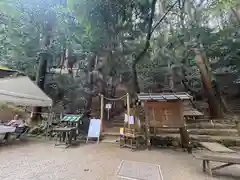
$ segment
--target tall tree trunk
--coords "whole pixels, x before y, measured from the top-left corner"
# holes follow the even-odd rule
[[[212,86],[212,81],[210,72],[209,67],[209,63],[208,65],[203,55],[200,51],[200,50],[196,48],[195,47],[194,52],[196,56],[196,63],[200,71],[201,76],[206,96],[207,96],[209,107],[210,112],[210,116],[214,118],[222,118],[223,116],[223,112],[220,104],[215,95],[215,92],[213,87]]]
[[[88,63],[89,61],[88,68],[88,86],[90,93],[88,97],[87,102],[85,109],[84,115],[90,115],[91,111],[92,103],[93,94],[94,86],[94,76],[93,72],[95,68],[96,57],[95,53],[94,55],[90,55],[90,57],[88,57]]]
[[[49,58],[49,54],[47,52],[43,52],[40,56],[40,58],[37,75],[36,78],[36,82],[40,89],[44,91],[45,82],[47,71],[47,62]],[[42,45],[43,49],[48,49],[48,47],[50,44],[51,33],[52,27],[50,23],[48,22],[46,25],[46,30],[42,41]],[[42,117],[41,118],[42,107],[37,107],[33,108],[33,115],[32,120],[36,122],[36,123],[40,121]]]
[[[68,71],[68,73],[71,77],[72,79],[73,77],[73,65],[74,63],[72,59],[70,58],[73,58],[72,53],[69,47],[66,49],[65,59],[65,63]]]
[[[151,6],[151,11],[148,24],[148,30],[146,38],[145,46],[144,48],[135,58],[132,65],[132,73],[133,88],[134,92],[138,93],[140,92],[140,88],[139,85],[137,72],[136,67],[139,61],[144,57],[148,50],[150,46],[150,41],[153,31],[152,32],[153,28],[152,30],[153,21],[155,12],[156,0],[153,0]]]
[[[169,70],[168,79],[168,84],[170,91],[173,91],[174,89],[174,70],[170,61],[168,61],[168,72]]]
[[[60,57],[60,66],[61,70],[60,68],[60,74],[62,74],[62,69],[66,68],[64,66],[64,65],[66,58],[66,51],[65,42],[62,48],[62,51]]]
[[[42,53],[39,64],[38,71],[36,79],[37,84],[41,90],[42,89],[44,92],[45,78],[46,80],[47,64],[48,55],[44,53],[43,55]],[[41,118],[42,107],[35,107],[33,111],[34,113],[34,115],[32,119],[37,122],[42,119]]]

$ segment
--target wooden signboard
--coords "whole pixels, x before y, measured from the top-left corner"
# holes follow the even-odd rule
[[[184,126],[184,122],[182,108],[182,103],[180,102],[160,102],[162,103],[156,102],[147,102],[146,104],[147,110],[147,114],[149,121],[149,125],[152,127],[182,127]]]

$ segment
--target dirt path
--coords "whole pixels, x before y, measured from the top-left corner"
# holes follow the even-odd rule
[[[99,144],[81,145],[77,147],[67,149],[57,148],[51,143],[41,142],[31,143],[33,142],[9,146],[0,146],[0,179],[3,180],[66,180],[117,180],[116,173],[120,163],[123,160],[137,161],[151,163],[160,165],[163,174],[164,180],[235,180],[240,179],[240,167],[236,166],[230,167],[222,170],[213,178],[203,174],[201,167],[201,162],[192,158],[192,156],[183,152],[178,152],[171,150],[159,150],[131,152],[127,149],[121,149],[116,145],[103,143]]]

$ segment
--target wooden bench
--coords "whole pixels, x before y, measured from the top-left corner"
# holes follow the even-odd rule
[[[199,153],[193,153],[193,156],[198,159],[203,160],[203,172],[205,172],[209,173],[210,176],[212,176],[212,171],[220,169],[233,165],[240,164],[240,154],[236,153],[229,153],[211,152],[203,152]],[[213,167],[212,168],[210,163],[211,161],[216,162],[226,163],[224,164],[219,166]]]
[[[202,142],[201,145],[207,149],[208,149],[208,151],[200,152],[193,153],[193,156],[197,159],[203,160],[203,172],[205,172],[209,173],[210,176],[212,176],[212,171],[213,171],[227,167],[233,165],[240,164],[240,154],[218,143]],[[210,163],[211,161],[215,162],[226,163],[224,164],[219,166],[213,167],[212,168]]]
[[[221,144],[214,142],[200,142],[199,144],[208,150],[212,152],[216,152],[231,153],[235,153],[237,152],[233,150],[226,147]]]

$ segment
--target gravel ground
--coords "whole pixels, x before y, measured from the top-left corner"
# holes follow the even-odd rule
[[[121,161],[125,160],[143,162],[155,164],[160,164],[164,180],[235,180],[240,179],[240,166],[234,166],[223,169],[215,173],[213,178],[212,178],[202,173],[201,161],[195,159],[190,155],[185,152],[164,149],[148,151],[140,151],[132,152],[128,149],[120,149],[117,145],[104,143],[96,144],[82,144],[78,146],[66,149],[59,147],[54,147],[53,142],[28,142],[15,142],[11,145],[0,145],[0,180],[118,180],[116,173]]]

